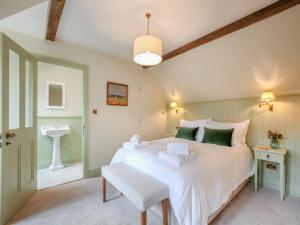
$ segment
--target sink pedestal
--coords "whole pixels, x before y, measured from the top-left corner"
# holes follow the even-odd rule
[[[60,141],[61,136],[65,135],[70,133],[71,131],[70,127],[68,125],[64,125],[52,124],[54,125],[49,125],[41,126],[41,131],[42,135],[51,137],[53,140],[53,144],[52,161],[50,166],[48,167],[52,170],[60,169],[64,168],[64,167],[61,161]]]
[[[64,168],[64,166],[61,161],[61,157],[60,144],[60,139],[62,135],[54,135],[56,136],[52,136],[53,140],[53,145],[52,160],[51,165],[48,167],[52,170],[60,169]]]

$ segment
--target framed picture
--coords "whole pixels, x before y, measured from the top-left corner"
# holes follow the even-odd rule
[[[126,106],[128,106],[128,85],[115,83],[111,82],[107,82],[107,105]]]

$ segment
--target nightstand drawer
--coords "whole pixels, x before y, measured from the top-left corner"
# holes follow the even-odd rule
[[[264,160],[274,162],[280,163],[282,160],[282,156],[278,154],[274,154],[271,152],[269,153],[265,151],[264,152],[256,151],[257,158],[261,160]]]

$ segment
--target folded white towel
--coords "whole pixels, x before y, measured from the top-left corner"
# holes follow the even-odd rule
[[[131,144],[135,144],[136,145],[141,143],[141,139],[139,135],[137,134],[135,134],[131,137],[130,142]]]
[[[132,150],[134,149],[138,149],[149,146],[150,145],[149,142],[142,142],[139,144],[128,142],[124,142],[123,145],[124,148]]]
[[[130,139],[130,141],[128,142],[124,142],[123,145],[124,148],[133,149],[138,145],[141,143],[141,139],[139,135],[138,134],[134,134]]]
[[[171,154],[165,151],[160,151],[158,155],[159,157],[167,162],[171,163],[176,166],[179,167],[185,163],[191,160],[196,158],[197,156],[196,154],[192,152],[188,155],[178,154]]]
[[[140,142],[140,144],[135,145],[133,149],[138,149],[142,148],[147,147],[151,144],[150,143],[145,141],[141,141],[143,142]]]
[[[125,142],[123,143],[123,147],[131,150],[136,149],[142,148],[148,146],[149,144],[149,142],[142,142],[140,136],[138,134],[134,134],[130,139],[130,141],[129,142]]]
[[[168,143],[167,146],[167,152],[171,154],[174,154],[179,155],[177,154],[189,155],[189,147],[187,143]]]
[[[123,145],[123,147],[128,149],[132,149],[134,146],[132,143],[128,142],[124,142]]]

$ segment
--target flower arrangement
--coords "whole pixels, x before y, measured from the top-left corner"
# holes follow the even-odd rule
[[[270,129],[268,132],[268,138],[271,139],[270,146],[272,148],[278,149],[280,147],[279,140],[280,139],[284,138],[283,137],[283,135],[281,133],[277,132],[272,132]]]

